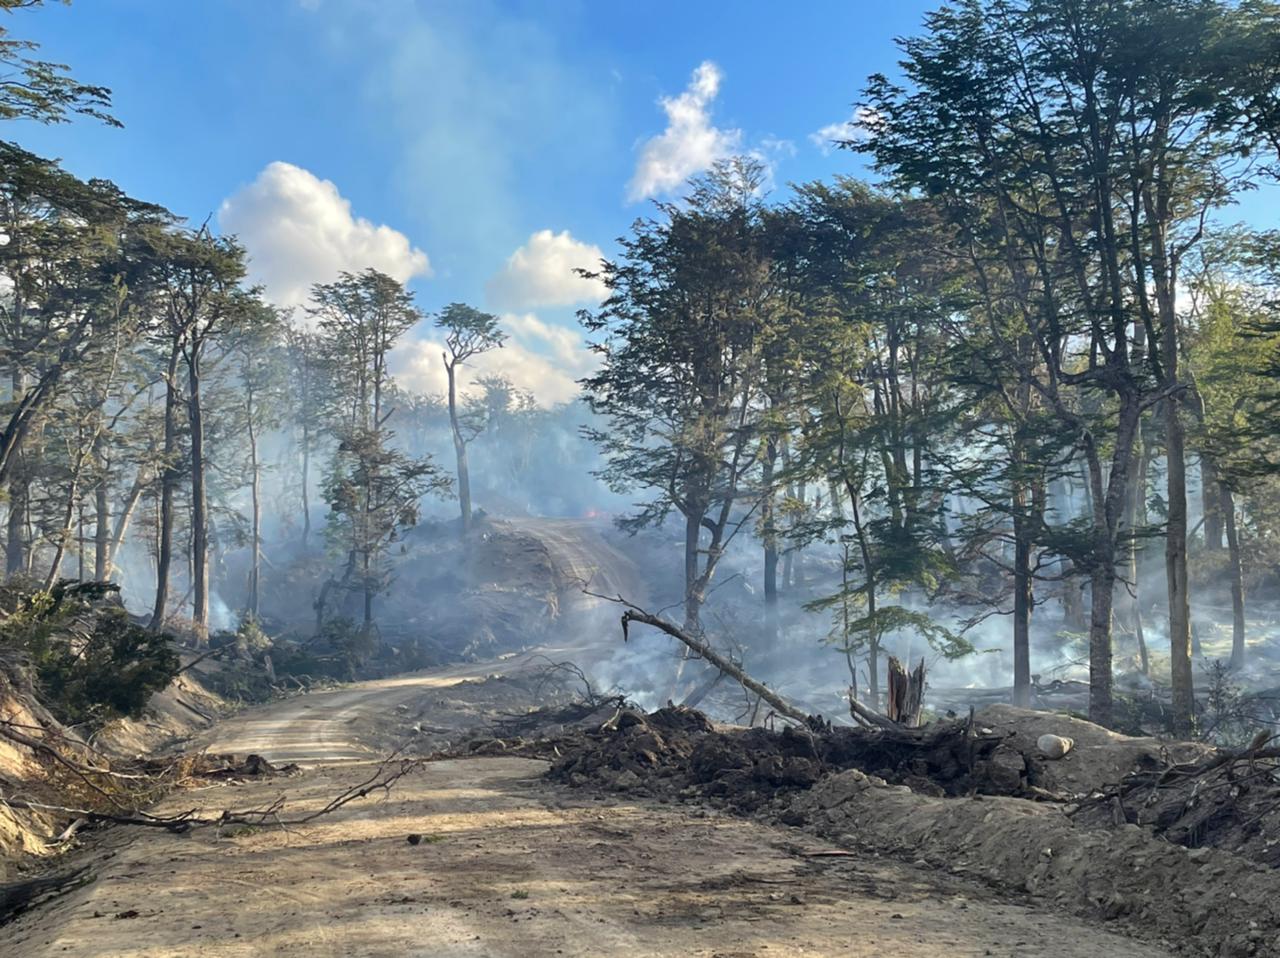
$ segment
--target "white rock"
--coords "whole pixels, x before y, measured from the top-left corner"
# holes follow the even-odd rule
[[[1059,759],[1065,756],[1074,746],[1074,740],[1070,738],[1051,734],[1043,734],[1037,740],[1037,747],[1042,754],[1051,759]]]

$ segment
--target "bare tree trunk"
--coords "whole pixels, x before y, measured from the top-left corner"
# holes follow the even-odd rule
[[[252,411],[248,418],[248,429],[251,475],[252,521],[251,567],[248,612],[254,619],[258,618],[260,605],[261,545],[261,470],[258,453],[258,444]]]
[[[1221,491],[1216,467],[1211,458],[1201,453],[1200,460],[1201,498],[1202,503],[1204,546],[1207,553],[1221,551],[1225,516],[1222,511]]]
[[[110,506],[109,497],[110,489],[103,462],[100,455],[98,459],[99,478],[95,486],[94,575],[95,581],[107,581],[110,576],[109,566],[110,544]]]
[[[311,442],[309,425],[303,425],[301,491],[302,505],[304,523],[302,537],[304,547],[308,542],[311,530],[309,487],[310,461],[310,450]]]
[[[149,482],[146,465],[140,465],[138,472],[117,518],[114,530],[111,535],[106,560],[104,579],[111,579],[116,571],[115,560],[123,544],[137,506]]]
[[[684,621],[683,628],[690,633],[697,634],[701,631],[700,616],[702,601],[697,589],[697,583],[699,576],[699,542],[701,533],[703,513],[700,509],[691,509],[685,520],[684,568],[685,572]]]
[[[366,548],[363,553],[362,562],[363,586],[363,623],[366,630],[372,627],[373,619],[374,595],[375,591],[372,577],[370,549]]]
[[[25,530],[28,501],[28,484],[24,477],[20,458],[10,476],[5,556],[6,558],[6,574],[10,576],[20,573],[25,569],[27,552]]]
[[[788,554],[792,557],[790,573],[791,578],[790,584],[794,589],[803,586],[804,576],[803,566],[804,560],[802,549],[798,546],[794,546]],[[802,480],[797,487],[797,500],[799,511],[803,515],[807,507],[807,483]]]
[[[1146,527],[1148,521],[1146,493],[1152,453],[1151,446],[1144,440],[1141,427],[1138,434],[1139,451],[1137,472],[1132,497],[1133,510],[1130,528]],[[1142,674],[1150,675],[1150,656],[1146,641],[1142,611],[1139,553],[1138,545],[1135,539],[1131,553],[1134,600],[1134,633],[1138,644]]]
[[[1233,637],[1230,664],[1231,669],[1241,669],[1246,662],[1245,627],[1245,598],[1242,565],[1242,555],[1235,513],[1235,504],[1233,494],[1227,486],[1220,484],[1220,505],[1225,527],[1229,556],[1233,618]]]
[[[172,346],[166,372],[166,391],[164,421],[163,464],[159,509],[157,556],[157,576],[155,601],[149,626],[152,631],[160,631],[165,621],[172,561],[174,522],[174,498],[180,475],[177,461],[178,451],[178,432],[177,413],[179,401],[177,374],[181,346],[175,342]]]
[[[1091,604],[1089,638],[1090,658],[1090,679],[1089,720],[1100,725],[1109,726],[1113,719],[1112,643],[1111,639],[1113,598],[1116,578],[1114,564],[1101,562],[1091,575]]]
[[[1121,530],[1121,539],[1127,582],[1117,581],[1117,588],[1123,590],[1127,600],[1120,603],[1121,607],[1127,610],[1131,619],[1133,633],[1137,643],[1142,674],[1149,674],[1149,655],[1144,636],[1141,609],[1139,555],[1137,532],[1139,524],[1139,506],[1144,497],[1145,482],[1146,454],[1139,431],[1130,462],[1130,471],[1134,478],[1130,485]]]
[[[867,640],[868,689],[872,706],[879,708],[879,687],[878,664],[881,635],[877,623],[877,576],[870,549],[870,543],[862,520],[857,491],[852,483],[846,482],[851,508],[851,514],[862,560],[865,582],[865,596],[867,608],[868,633]]]
[[[1014,573],[1013,578],[1013,650],[1014,670],[1013,703],[1021,707],[1029,707],[1031,703],[1030,626],[1033,603],[1032,554],[1032,534],[1035,523],[1033,517],[1028,514],[1035,498],[1024,478],[1027,462],[1025,450],[1020,440],[1015,440],[1018,446],[1014,454],[1014,471],[1017,476],[1013,492]]]
[[[201,378],[198,346],[193,346],[187,358],[189,377],[188,408],[190,429],[192,497],[192,545],[193,619],[199,638],[206,638],[209,624],[209,549],[205,458],[202,402],[200,392]]]
[[[1168,586],[1172,695],[1172,713],[1175,729],[1185,734],[1193,727],[1195,706],[1191,657],[1191,642],[1187,563],[1187,516],[1184,433],[1177,400],[1172,397],[1164,401],[1167,460],[1167,497],[1166,566]],[[1169,369],[1170,377],[1176,377],[1176,365]]]
[[[26,562],[26,541],[24,533],[25,519],[28,501],[29,483],[25,475],[25,455],[19,448],[13,455],[13,464],[8,483],[8,511],[5,554],[6,575],[11,576],[24,570]],[[12,373],[12,401],[17,402],[25,390],[25,376],[16,366]]]
[[[73,523],[80,500],[80,483],[85,460],[88,454],[87,450],[81,450],[76,457],[69,480],[66,505],[64,510],[53,560],[45,579],[45,590],[51,589],[58,579],[68,546],[74,532]]]
[[[770,642],[776,642],[778,638],[778,597],[777,580],[778,562],[777,531],[775,523],[775,491],[773,487],[774,468],[778,452],[776,441],[771,436],[766,442],[765,456],[762,464],[763,490],[761,525],[764,555],[763,587],[764,593],[766,635]]]
[[[455,366],[445,359],[448,381],[448,404],[457,470],[459,504],[463,535],[469,534],[472,524],[472,509],[466,443],[461,430],[457,405]]]

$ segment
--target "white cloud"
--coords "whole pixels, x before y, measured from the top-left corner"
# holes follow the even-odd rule
[[[633,202],[671,192],[679,187],[690,177],[711,167],[717,161],[737,151],[743,135],[738,129],[722,130],[711,123],[710,108],[718,93],[722,77],[719,67],[711,61],[704,61],[693,72],[689,86],[677,97],[662,97],[659,101],[668,119],[666,130],[644,142],[636,169],[628,188],[628,199]]]
[[[864,140],[871,135],[871,125],[879,118],[875,110],[865,106],[857,106],[848,119],[829,124],[810,134],[809,139],[819,148],[823,155],[830,155],[840,142]]]
[[[269,164],[254,181],[222,202],[218,221],[225,232],[236,234],[248,250],[250,279],[264,286],[269,299],[283,307],[304,304],[313,283],[333,281],[342,270],[357,272],[371,266],[402,282],[431,273],[427,254],[414,246],[402,232],[353,215],[350,203],[331,181],[323,180],[301,167],[279,161]]]
[[[479,375],[503,374],[516,386],[532,393],[541,405],[551,405],[572,399],[580,392],[576,381],[596,369],[598,358],[588,350],[577,329],[548,323],[530,313],[501,315],[501,325],[509,337],[503,347],[479,355],[461,369],[460,386],[467,390]],[[397,347],[392,357],[392,371],[401,385],[411,391],[431,395],[443,395],[448,387],[442,360],[443,345],[431,327],[427,338],[406,341]]]
[[[603,254],[598,246],[575,240],[568,231],[553,233],[550,229],[533,233],[527,242],[514,252],[500,271],[489,280],[485,290],[489,300],[498,309],[513,310],[601,302],[607,295],[605,284],[600,279],[586,279],[575,272],[580,269],[598,270]]]
[[[797,155],[797,148],[792,140],[772,136],[766,136],[760,142],[760,149],[763,154],[793,157]]]

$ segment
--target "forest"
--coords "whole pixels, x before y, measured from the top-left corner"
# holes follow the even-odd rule
[[[506,263],[529,272],[536,240],[553,268],[519,304],[474,286],[465,234],[431,275],[426,254],[395,229],[358,216],[333,182],[278,159],[267,165],[336,208],[359,241],[283,299],[263,277],[258,219],[299,248],[318,244],[259,183],[236,192],[246,230],[172,211],[174,184],[142,198],[70,161],[41,155],[49,129],[106,131],[131,144],[121,101],[34,40],[46,0],[0,0],[0,898],[1,954],[115,956],[294,954],[647,955],[1280,955],[1280,232],[1264,222],[1280,195],[1280,3],[1273,0],[950,0],[893,42],[894,70],[844,69],[849,118],[809,135],[837,173],[780,179],[796,144],[712,119],[720,68],[704,59],[682,94],[656,97],[668,128],[626,150],[628,227],[604,248],[541,228]],[[530,77],[509,43],[534,60],[586,36],[633,67],[660,59],[617,26],[579,23],[578,5],[469,4],[301,0],[271,14],[297,31],[290,56],[322,34],[331,58],[318,98],[371,47],[378,77],[409,75],[398,39],[479,17],[502,65],[472,73],[461,41],[408,48],[463,71],[467,109],[518,142],[528,102],[592,118],[546,94],[573,71]],[[449,185],[483,234],[510,170],[483,155],[451,94],[414,88],[414,112],[445,117],[411,156],[426,170],[443,152],[486,177],[483,192]],[[567,181],[581,206],[597,202],[581,169],[529,162],[550,204]],[[760,41],[766,24],[725,22],[697,42]],[[644,86],[593,48],[581,55],[619,91]],[[210,58],[196,82],[209,105],[235,70]],[[229,4],[180,22],[206,34],[252,6]],[[392,237],[418,265],[397,273],[368,237]],[[273,75],[252,87],[261,114],[278,110]],[[163,31],[159,8],[129,10],[130,24]],[[358,33],[352,10],[397,36]],[[56,23],[99,23],[78,3]],[[539,354],[519,339],[532,327],[550,344]],[[351,150],[316,114],[329,150]],[[876,31],[895,21],[861,9]]]
[[[378,598],[394,587],[400,542],[422,517],[454,517],[465,540],[476,510],[569,516],[608,510],[624,532],[660,531],[662,565],[688,633],[705,634],[705,607],[730,566],[749,575],[761,613],[747,644],[764,649],[795,628],[845,659],[851,696],[879,703],[887,657],[910,635],[942,660],[972,654],[971,630],[998,622],[1012,661],[1012,701],[1026,705],[1040,676],[1032,636],[1079,637],[1087,662],[1089,719],[1114,725],[1118,668],[1167,690],[1167,729],[1190,733],[1197,724],[1197,689],[1272,653],[1280,525],[1277,445],[1280,234],[1237,225],[1232,212],[1280,173],[1278,11],[1267,2],[1050,3],[974,0],[940,8],[901,47],[902,77],[868,79],[842,147],[868,157],[875,181],[845,176],[773,190],[758,156],[725,158],[637,222],[588,277],[604,284],[609,298],[579,317],[598,364],[577,401],[548,409],[498,375],[463,389],[454,373],[505,339],[497,317],[460,302],[426,311],[403,284],[372,268],[316,279],[306,308],[283,311],[250,284],[242,245],[101,180],[82,180],[11,141],[0,142],[0,337],[8,387],[0,439],[5,575],[37,591],[76,581],[117,583],[140,625],[194,642],[263,625],[319,636],[338,618],[366,650],[377,644]],[[109,90],[77,81],[5,24],[0,113],[6,120],[115,123]],[[413,395],[395,383],[388,357],[409,331],[430,326],[444,339],[448,395]],[[303,562],[324,570],[309,587],[314,624],[264,617],[264,570]],[[16,27],[28,0],[2,0]]]

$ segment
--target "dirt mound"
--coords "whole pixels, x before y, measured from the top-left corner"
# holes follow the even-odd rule
[[[1123,735],[1081,719],[1059,713],[1038,711],[1006,705],[993,705],[978,711],[976,717],[978,724],[1006,737],[1008,744],[1027,757],[1030,783],[1052,792],[1067,795],[1085,795],[1117,782],[1134,769],[1149,763],[1188,762],[1199,760],[1214,750],[1205,744]],[[1046,733],[1073,739],[1073,747],[1062,759],[1048,760],[1038,751],[1037,740]]]
[[[34,796],[46,801],[57,797],[56,791],[48,784],[45,767],[36,751],[22,744],[23,738],[41,738],[46,731],[61,731],[59,724],[40,704],[31,688],[24,685],[0,667],[0,787],[6,795]],[[14,872],[14,863],[30,856],[43,856],[52,853],[51,845],[60,828],[56,816],[48,813],[14,808],[9,803],[0,803],[0,880]]]
[[[841,843],[930,864],[1052,900],[1071,911],[1125,924],[1135,932],[1180,942],[1188,953],[1223,956],[1280,955],[1280,874],[1221,850],[1205,848],[1191,850],[1156,839],[1139,825],[1087,828],[1071,821],[1062,806],[1001,797],[942,799],[916,794],[853,769],[830,777],[794,799],[787,817]]]
[[[1280,874],[1270,870],[1280,831],[1256,816],[1247,857],[1236,853],[1246,810],[1262,810],[1242,800],[1249,786],[1267,796],[1272,814],[1280,810],[1274,784],[1263,790],[1263,779],[1274,775],[1274,762],[1264,770],[1258,753],[1217,762],[1205,747],[1122,737],[1077,720],[1000,708],[967,721],[943,722],[913,731],[791,726],[780,731],[719,727],[694,710],[670,707],[649,714],[623,707],[602,724],[559,736],[549,777],[566,783],[725,806],[805,827],[842,843],[930,864],[1054,901],[1066,910],[1128,925],[1137,933],[1181,941],[1189,954],[1280,955]],[[1194,782],[1231,798],[1234,828],[1215,828],[1223,797],[1191,801],[1193,824],[1168,810],[1199,792]],[[1038,749],[1037,738],[1048,733],[1073,738],[1080,753],[1061,769]],[[1112,817],[1110,798],[1118,793],[1169,821]],[[1186,848],[1168,841],[1191,833],[1214,847]],[[1197,757],[1186,764],[1169,766],[1170,754]],[[1163,791],[1175,781],[1183,790],[1176,799]],[[1106,785],[1109,772],[1128,784]],[[1084,790],[1094,796],[1077,805]]]

